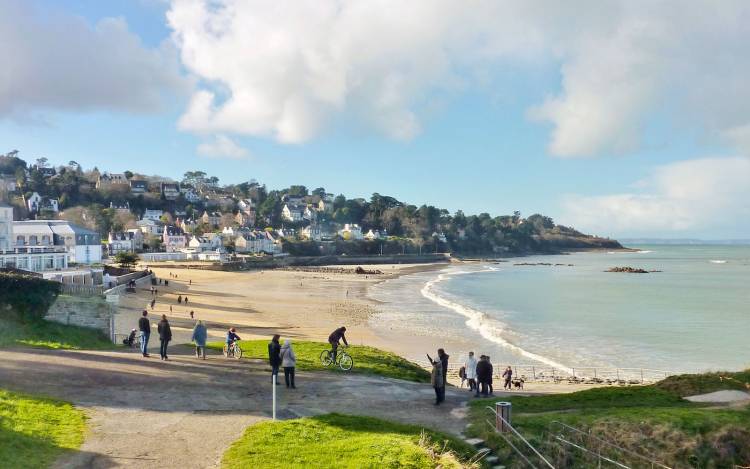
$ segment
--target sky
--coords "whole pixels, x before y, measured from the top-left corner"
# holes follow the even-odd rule
[[[43,156],[56,165],[73,160],[88,168],[157,174],[178,179],[188,170],[202,170],[228,184],[255,179],[275,189],[297,184],[366,199],[375,191],[419,206],[424,203],[467,213],[544,213],[559,222],[600,236],[726,239],[750,238],[750,56],[750,3],[743,0],[703,1],[574,0],[566,3],[531,0],[454,1],[330,0],[107,0],[0,0],[0,153],[16,149],[27,162]]]

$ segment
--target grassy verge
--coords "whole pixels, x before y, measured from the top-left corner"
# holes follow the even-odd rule
[[[0,466],[7,469],[38,467],[47,467],[58,457],[65,452],[79,448],[83,441],[85,428],[85,415],[68,403],[11,392],[0,389],[0,453],[1,457]]]
[[[418,382],[429,382],[430,377],[429,373],[418,365],[394,354],[373,347],[352,345],[345,350],[353,357],[354,366],[350,373],[370,374]],[[329,344],[320,342],[302,341],[295,341],[292,345],[297,358],[297,369],[304,371],[321,371],[344,372],[338,368],[332,367],[323,367],[320,361],[320,355],[323,350],[330,349]],[[268,359],[268,341],[262,340],[240,341],[244,358]],[[208,343],[207,348],[217,350],[222,350],[224,344],[220,342]]]
[[[68,325],[42,320],[27,322],[22,322],[0,317],[0,347],[19,345],[57,349],[108,349],[114,347],[110,340],[99,331],[88,328]]]
[[[750,407],[714,407],[685,401],[680,396],[725,389],[735,389],[737,383],[729,384],[713,375],[690,375],[666,380],[651,386],[620,388],[599,388],[567,394],[530,397],[519,396],[507,398],[513,405],[513,426],[558,467],[583,467],[596,465],[596,459],[557,440],[560,435],[572,442],[591,448],[595,445],[591,441],[561,429],[557,421],[591,433],[641,455],[651,455],[658,461],[674,467],[730,467],[750,464]],[[494,415],[485,407],[501,399],[482,399],[470,403],[469,417],[471,424],[468,434],[485,438],[508,463],[507,467],[522,467],[521,461],[510,449],[507,443],[491,430],[485,420],[494,421]],[[620,450],[605,450],[602,454],[625,464],[640,467],[642,462]],[[743,378],[744,373],[734,373],[735,378]]]
[[[283,468],[334,467],[341,468],[449,468],[480,467],[467,461],[473,454],[472,449],[462,442],[439,432],[424,431],[421,427],[394,423],[373,418],[335,414],[330,414],[317,417],[276,422],[264,422],[249,427],[240,439],[231,445],[222,458],[223,468],[246,468],[250,467]]]

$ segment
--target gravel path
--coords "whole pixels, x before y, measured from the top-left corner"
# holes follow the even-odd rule
[[[0,366],[0,382],[3,388],[56,397],[72,402],[89,415],[89,433],[80,452],[57,462],[59,468],[110,468],[121,467],[200,468],[217,466],[225,449],[240,436],[246,426],[271,417],[271,380],[266,364],[249,360],[235,361],[211,354],[206,361],[194,358],[187,348],[175,347],[168,363],[129,352],[58,351],[23,349],[4,350]],[[468,392],[448,389],[446,406],[432,406],[434,395],[431,386],[384,378],[321,373],[297,373],[298,390],[289,391],[283,386],[277,387],[280,419],[334,412],[368,415],[409,423],[415,423],[458,435],[464,428]]]

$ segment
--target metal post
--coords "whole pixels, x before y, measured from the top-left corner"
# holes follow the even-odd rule
[[[496,409],[496,429],[502,433],[506,433],[511,431],[510,427],[511,423],[511,413],[512,403],[500,401],[495,403]]]
[[[640,371],[641,375],[641,384],[645,383],[644,382],[644,377],[643,370],[641,367]]]
[[[532,366],[532,372],[533,378],[535,381],[536,377],[535,372],[535,368],[536,367]]]
[[[276,384],[277,376],[276,374],[272,374],[272,396],[273,403],[272,414],[272,418],[275,422],[276,418]]]

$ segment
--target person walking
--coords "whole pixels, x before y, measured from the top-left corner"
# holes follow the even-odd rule
[[[441,389],[441,401],[445,401],[445,387],[447,384],[447,380],[448,362],[449,356],[441,347],[438,351],[438,358],[440,359],[442,366],[443,382],[443,386]]]
[[[269,362],[272,369],[272,373],[276,380],[275,384],[279,386],[278,377],[278,373],[281,362],[280,355],[280,351],[281,347],[279,341],[280,336],[277,334],[273,336],[271,341],[268,345]]]
[[[184,300],[185,305],[189,304],[188,303],[188,297],[186,296],[185,295]]]
[[[165,314],[163,314],[157,328],[159,335],[161,345],[160,346],[160,355],[162,360],[168,360],[167,349],[169,341],[171,341],[172,337],[171,329],[169,323]]]
[[[465,371],[466,377],[468,381],[470,391],[474,391],[477,385],[476,380],[476,371],[477,361],[474,356],[474,352],[470,351],[467,359],[465,363]]]
[[[436,399],[434,405],[440,405],[443,396],[442,391],[444,387],[442,366],[442,362],[438,359],[434,360],[427,354],[428,359],[432,365],[431,378],[431,384],[435,391]]]
[[[283,346],[281,347],[280,352],[281,365],[284,371],[286,388],[296,389],[295,382],[295,378],[296,356],[292,347],[290,339],[286,339]]]
[[[491,368],[486,356],[482,355],[477,363],[476,370],[477,381],[477,385],[474,397],[480,397],[480,386],[481,388],[481,392],[484,397],[487,397],[488,393],[488,388],[489,376],[491,373]]]
[[[146,309],[142,311],[142,316],[139,320],[138,324],[140,332],[140,346],[143,357],[149,357],[147,350],[151,329],[150,326],[150,322],[147,317],[148,313]]]
[[[194,319],[194,312],[192,309],[190,312],[190,318],[193,319]]]
[[[182,302],[182,296],[180,295],[179,294],[177,300],[178,304],[181,304]]]
[[[207,332],[207,328],[201,320],[198,320],[194,328],[191,340],[195,342],[196,348],[196,357],[206,359],[206,348]]]
[[[512,378],[513,372],[511,366],[508,366],[504,372],[502,376],[505,380],[504,385],[504,389],[511,390],[512,390]]]
[[[156,299],[152,299],[151,303],[150,301],[150,306],[153,311],[155,306],[156,300]]]
[[[490,356],[486,356],[486,360],[489,365],[489,370],[487,382],[488,387],[489,395],[494,395],[493,385],[494,367],[491,362],[491,358]]]

